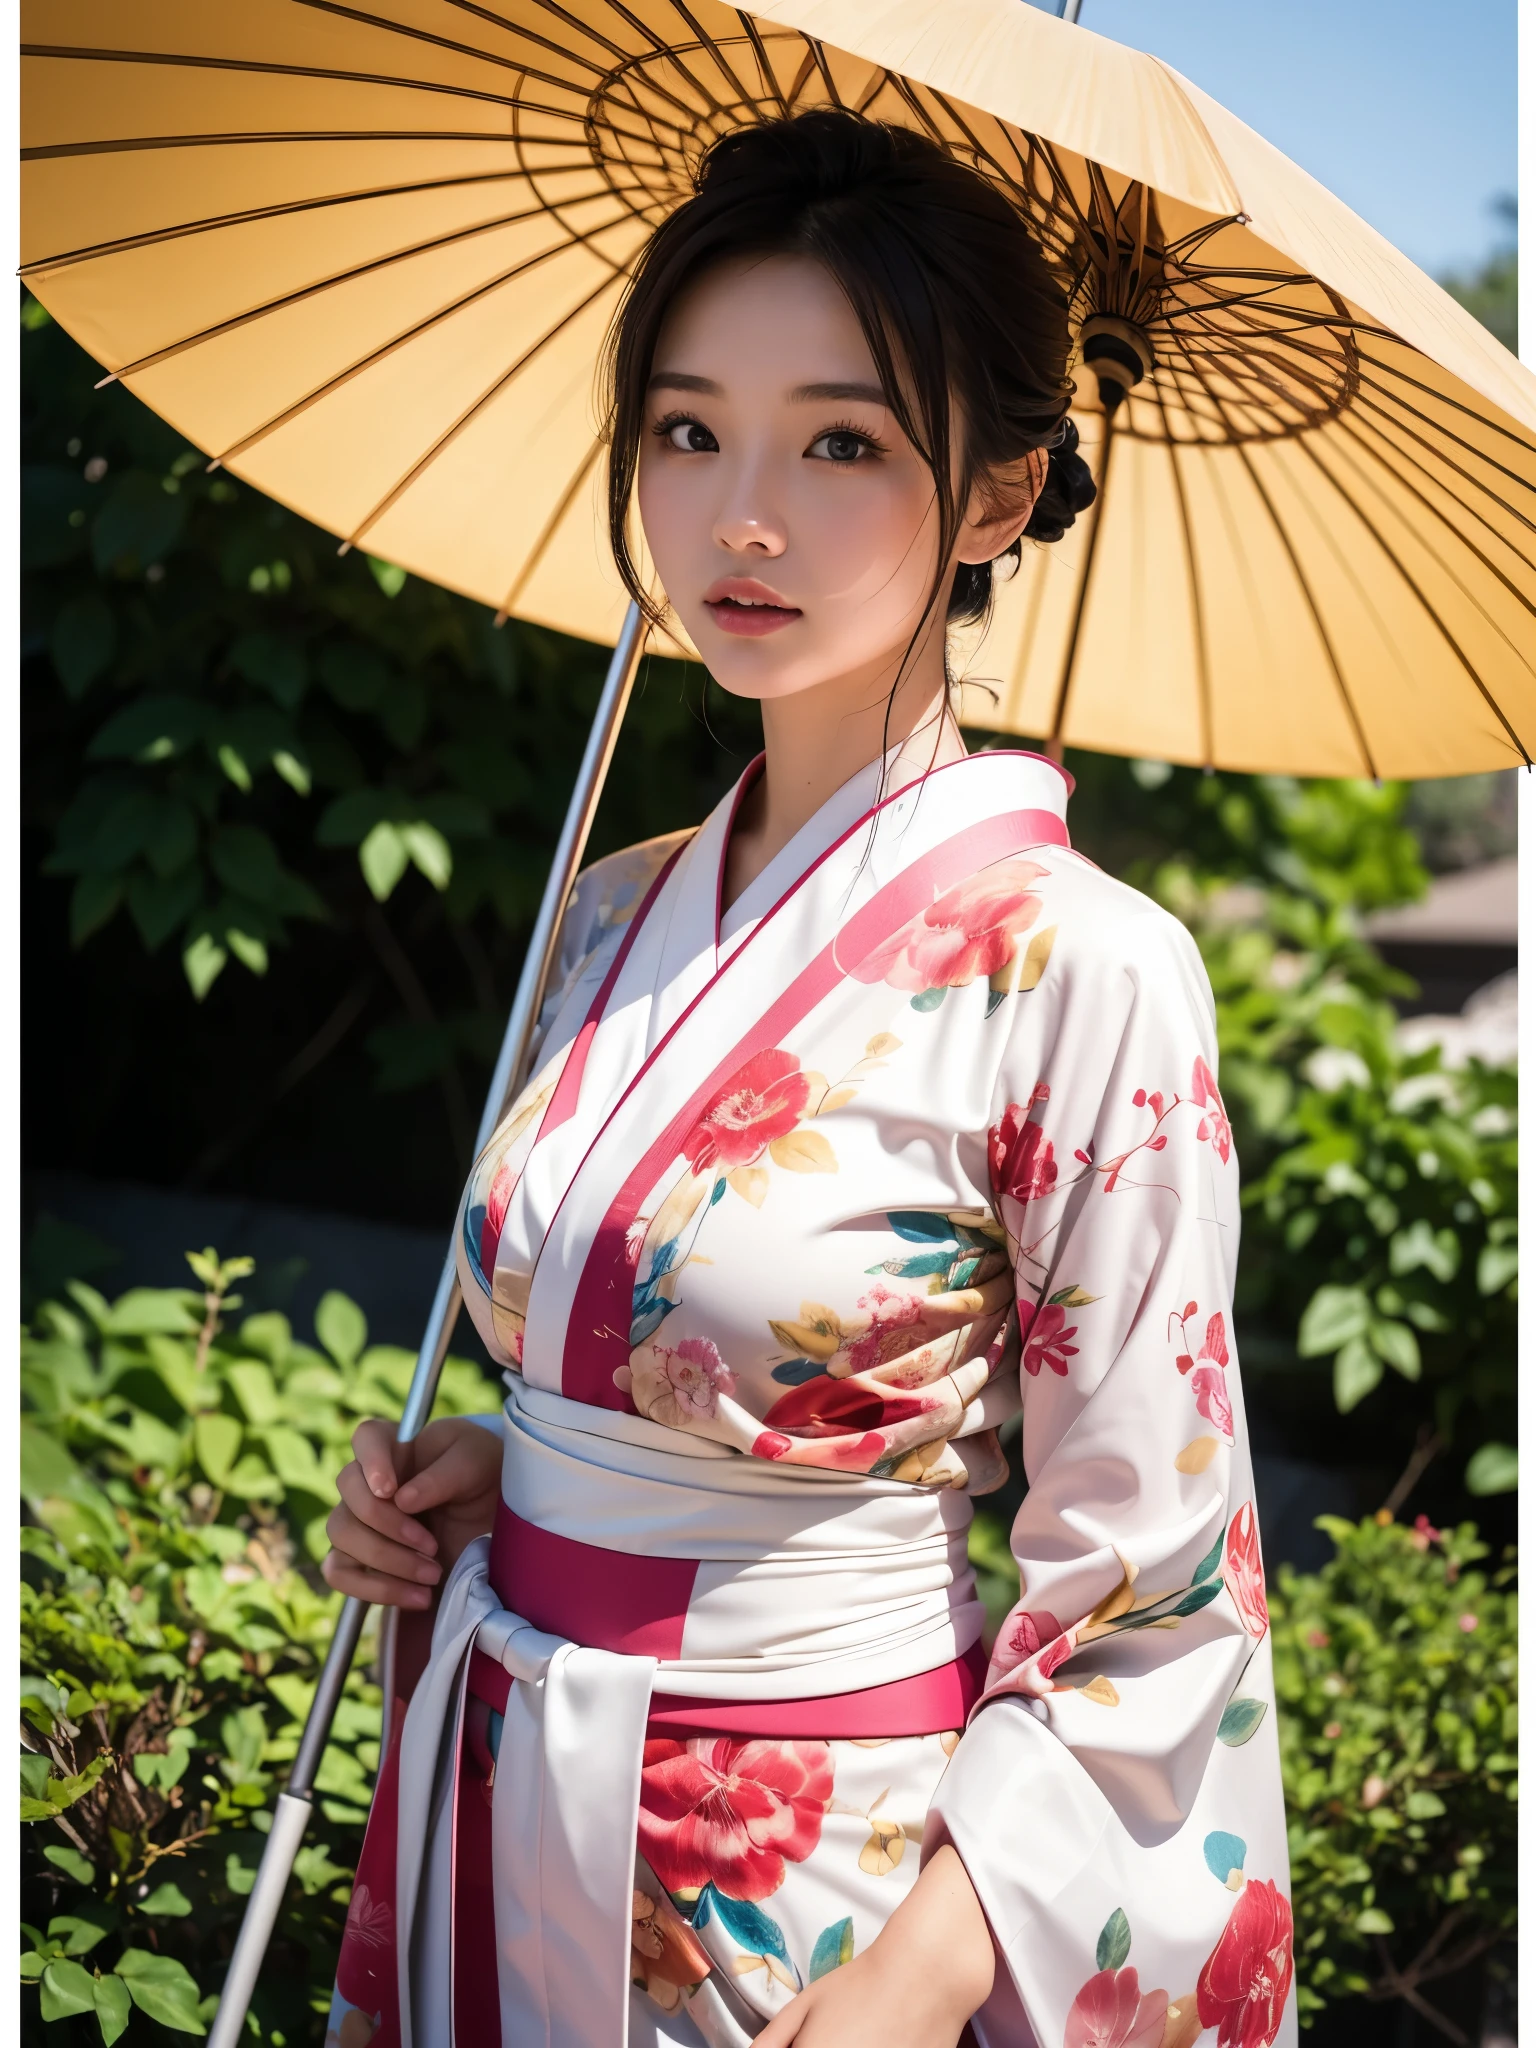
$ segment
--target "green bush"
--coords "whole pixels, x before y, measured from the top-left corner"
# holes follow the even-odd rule
[[[1350,1994],[1418,1999],[1420,1987],[1465,1966],[1514,1930],[1516,1911],[1517,1637],[1513,1555],[1491,1573],[1471,1568],[1488,1554],[1471,1524],[1438,1533],[1420,1516],[1413,1528],[1375,1518],[1356,1524],[1323,1517],[1338,1551],[1321,1573],[1303,1576],[1282,1565],[1270,1599],[1291,1856],[1298,1993],[1303,2015]]]
[[[1469,1567],[1488,1554],[1471,1524],[1436,1532],[1421,1515],[1412,1528],[1376,1515],[1358,1524],[1324,1516],[1336,1555],[1319,1573],[1303,1575],[1282,1564],[1269,1597],[1291,1866],[1298,2000],[1304,2026],[1330,2001],[1359,1996],[1424,2003],[1421,1987],[1476,1960],[1514,1930],[1516,1906],[1517,1650],[1513,1552],[1492,1575]],[[982,1510],[972,1526],[971,1557],[993,1631],[1017,1595],[1018,1580],[1000,1518]]]
[[[130,1290],[113,1303],[76,1281],[66,1302],[45,1302],[23,1340],[22,1724],[23,1918],[24,2039],[37,2043],[148,2042],[160,2027],[203,2034],[339,1605],[315,1569],[352,1428],[362,1414],[399,1414],[414,1357],[368,1343],[363,1313],[342,1294],[327,1294],[315,1315],[318,1348],[296,1342],[286,1317],[262,1313],[230,1326],[231,1285],[252,1267],[207,1253],[191,1256],[199,1291]],[[350,1677],[320,1779],[316,1828],[301,1853],[255,2012],[261,2038],[279,2044],[318,2041],[379,1750],[381,1698],[361,1658]],[[469,1413],[495,1405],[495,1393],[475,1364],[447,1361],[438,1412]]]

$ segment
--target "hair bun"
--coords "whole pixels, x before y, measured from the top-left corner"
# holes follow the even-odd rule
[[[1097,487],[1087,463],[1078,452],[1079,434],[1070,416],[1062,421],[1054,445],[1049,446],[1046,480],[1024,530],[1025,536],[1038,542],[1058,541],[1097,497]]]

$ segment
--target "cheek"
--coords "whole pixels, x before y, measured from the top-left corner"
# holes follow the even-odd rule
[[[677,559],[680,553],[696,551],[702,537],[707,543],[710,522],[708,507],[698,474],[683,463],[671,464],[642,456],[637,479],[636,501],[649,553],[664,577],[667,561]]]
[[[903,475],[852,476],[824,484],[806,508],[803,527],[816,584],[825,596],[840,596],[876,606],[896,617],[925,602],[936,564],[937,523],[931,484],[924,471],[919,478]]]

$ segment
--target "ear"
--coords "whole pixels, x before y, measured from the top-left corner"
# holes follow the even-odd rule
[[[963,563],[988,563],[1006,551],[1022,534],[1046,481],[1048,454],[1044,448],[1033,450],[1018,462],[991,470],[974,487],[956,550],[956,561]]]

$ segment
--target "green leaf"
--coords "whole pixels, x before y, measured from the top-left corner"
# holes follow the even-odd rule
[[[194,1447],[198,1461],[208,1478],[215,1487],[222,1486],[237,1456],[242,1438],[241,1426],[234,1418],[216,1412],[200,1414],[195,1420],[193,1429]]]
[[[354,1366],[367,1343],[368,1325],[362,1310],[346,1295],[332,1289],[322,1297],[315,1314],[315,1331],[321,1343],[339,1365],[346,1367]]]
[[[1409,1792],[1404,1803],[1404,1812],[1410,1820],[1422,1820],[1443,1817],[1447,1811],[1446,1803],[1436,1794],[1427,1790],[1420,1789]]]
[[[1379,1384],[1384,1370],[1381,1359],[1362,1336],[1356,1336],[1342,1346],[1334,1362],[1334,1393],[1336,1407],[1341,1414],[1349,1412]]]
[[[1120,1969],[1125,1963],[1131,1947],[1131,1931],[1124,1908],[1116,1908],[1101,1930],[1096,1947],[1096,1967],[1099,1971]]]
[[[151,1789],[168,1790],[181,1780],[190,1760],[190,1750],[181,1745],[166,1752],[137,1752],[132,1759],[133,1773],[138,1782]]]
[[[209,843],[210,862],[217,877],[225,886],[259,904],[270,903],[279,883],[281,864],[275,846],[267,833],[251,825],[225,825],[214,832]]]
[[[118,480],[92,526],[92,553],[98,573],[128,577],[141,575],[146,568],[163,559],[179,541],[185,518],[186,498],[166,491],[159,478],[141,471],[129,471]]]
[[[112,1931],[117,1921],[117,1915],[112,1908],[98,1908],[95,1917],[84,1915],[63,1915],[54,1917],[49,1923],[49,1935],[64,1942],[66,1956],[77,1957],[87,1953]]]
[[[183,1917],[192,1913],[192,1903],[174,1881],[161,1884],[140,1902],[139,1910],[145,1913],[170,1917]]]
[[[203,735],[208,718],[203,706],[183,695],[145,695],[117,712],[98,729],[87,748],[87,758],[98,760],[130,760],[146,764],[171,759],[183,753]]]
[[[381,822],[372,828],[358,849],[359,865],[370,891],[379,902],[387,901],[405,872],[411,857],[400,829],[393,824]]]
[[[320,680],[327,691],[343,709],[355,712],[375,709],[384,695],[391,679],[391,671],[382,659],[370,650],[350,643],[334,643],[324,648],[319,663]]]
[[[202,877],[195,867],[186,867],[179,873],[164,877],[139,873],[130,882],[127,893],[129,909],[146,950],[153,953],[198,909],[203,899]]]
[[[1369,1301],[1364,1288],[1326,1285],[1316,1291],[1303,1314],[1298,1334],[1297,1348],[1302,1357],[1326,1355],[1365,1333],[1371,1318]]]
[[[1229,1701],[1221,1717],[1217,1731],[1218,1739],[1228,1746],[1235,1747],[1244,1745],[1258,1729],[1267,1710],[1267,1701],[1255,1698],[1237,1698]]]
[[[370,570],[380,590],[390,599],[397,597],[403,589],[407,580],[408,572],[398,566],[390,564],[370,555],[367,559]]]
[[[137,1288],[128,1291],[113,1303],[103,1333],[116,1338],[157,1334],[178,1336],[195,1335],[202,1321],[193,1297],[184,1290]]]
[[[1214,1543],[1195,1569],[1192,1582],[1197,1585],[1209,1579],[1220,1567],[1225,1538],[1225,1531],[1219,1531]]]
[[[112,919],[123,900],[125,888],[121,875],[86,874],[80,877],[72,891],[69,917],[71,944],[77,948]]]
[[[270,961],[266,944],[259,938],[232,925],[226,929],[224,936],[231,952],[252,973],[259,976],[266,973]]]
[[[1417,1381],[1421,1371],[1421,1358],[1417,1339],[1411,1327],[1405,1322],[1373,1319],[1369,1333],[1369,1341],[1374,1351],[1405,1378]]]
[[[59,1959],[48,1964],[41,1979],[41,2010],[44,2021],[55,2021],[74,2014],[92,2011],[95,2006],[94,1977],[80,1963]]]
[[[1498,1294],[1517,1277],[1519,1266],[1518,1246],[1513,1244],[1485,1244],[1479,1254],[1477,1270],[1477,1284],[1479,1292],[1487,1297]]]
[[[115,645],[115,619],[110,605],[100,592],[91,591],[66,603],[57,614],[48,638],[49,654],[67,696],[79,699],[109,667]]]
[[[53,1437],[23,1418],[20,1424],[21,1481],[24,1498],[35,1501],[52,1496],[69,1494],[82,1476],[80,1468],[66,1448]]]
[[[306,797],[312,792],[312,774],[305,762],[291,749],[280,749],[273,753],[272,765],[281,778],[301,796]]]
[[[19,1764],[22,1793],[35,1800],[43,1799],[51,1767],[47,1756],[25,1751],[20,1754]]]
[[[1394,1275],[1401,1276],[1421,1268],[1443,1283],[1451,1282],[1460,1266],[1461,1248],[1456,1232],[1447,1226],[1436,1230],[1426,1218],[1420,1217],[1392,1237],[1389,1249],[1390,1269]]]
[[[277,633],[263,632],[244,637],[231,648],[231,661],[237,672],[246,680],[267,691],[283,708],[291,710],[301,701],[308,684],[308,668],[303,648],[297,642]]]
[[[43,1850],[44,1857],[73,1882],[85,1886],[91,1886],[95,1881],[95,1868],[79,1851],[65,1845],[49,1844]]]
[[[195,1981],[183,1965],[172,1958],[130,1948],[118,1960],[115,1971],[125,1982],[134,2004],[149,2017],[175,2030],[201,2035],[207,2031],[197,2012],[201,1997]]]
[[[253,778],[248,761],[242,751],[231,742],[225,741],[217,747],[215,757],[226,777],[243,794],[249,794],[253,787]]]
[[[424,822],[417,821],[397,827],[399,839],[414,864],[435,888],[441,891],[447,888],[453,873],[453,857],[447,841],[436,828]]]
[[[823,1929],[816,1939],[809,1964],[808,1981],[814,1981],[851,1960],[854,1952],[852,1917],[845,1917]]]
[[[1389,1914],[1379,1908],[1367,1908],[1356,1915],[1352,1924],[1357,1933],[1368,1935],[1385,1935],[1395,1931],[1395,1924]]]
[[[127,1987],[117,1975],[111,1974],[97,1979],[93,1987],[98,2022],[105,2048],[110,2048],[126,2028],[130,2015],[130,1999]]]
[[[1488,1442],[1479,1447],[1469,1460],[1465,1471],[1464,1482],[1469,1493],[1480,1497],[1516,1491],[1518,1484],[1518,1453],[1515,1447],[1498,1442]]]
[[[195,998],[199,1001],[203,1000],[227,963],[228,953],[205,931],[193,938],[183,952],[182,958],[184,971]]]

